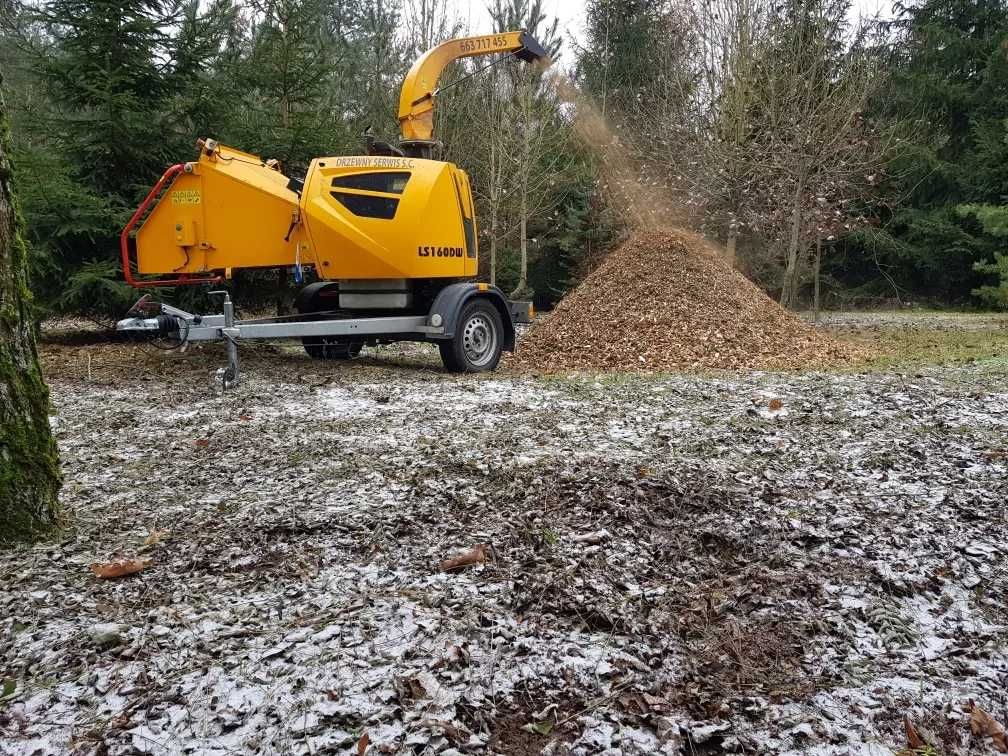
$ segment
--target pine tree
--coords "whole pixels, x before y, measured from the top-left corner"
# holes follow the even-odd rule
[[[614,116],[624,121],[632,120],[660,88],[658,80],[669,73],[662,66],[664,49],[672,41],[667,38],[669,12],[666,3],[652,0],[588,0],[585,10],[586,26],[585,45],[578,49],[577,77],[582,89],[593,97],[604,117]]]
[[[975,267],[979,272],[996,277],[996,283],[979,287],[973,291],[974,295],[987,304],[995,308],[1008,310],[1008,252],[995,251],[992,260],[984,260],[976,263]],[[1008,206],[976,205],[964,205],[957,209],[960,215],[976,217],[986,233],[1000,240],[1008,240]]]
[[[172,162],[193,149],[196,138],[212,137],[220,139],[235,111],[234,104],[242,94],[233,77],[233,66],[242,46],[240,9],[230,0],[215,0],[204,5],[198,0],[187,0],[181,8],[181,21],[171,43],[173,100],[163,104],[169,112],[169,122],[175,135]]]
[[[959,204],[1003,204],[1008,188],[1008,146],[1005,142],[1008,98],[1008,4],[1002,0],[927,0],[918,4],[899,6],[900,16],[886,29],[891,41],[884,49],[892,80],[874,107],[880,115],[913,123],[907,139],[895,155],[889,169],[903,202],[893,213],[882,207],[883,229],[865,232],[848,245],[848,260],[862,259],[844,271],[846,281],[882,291],[894,281],[901,293],[955,303],[969,301],[971,293],[990,281],[988,270],[978,265],[1002,249],[1003,241],[986,231],[973,215],[957,213]],[[879,277],[878,264],[886,271]]]
[[[177,0],[115,0],[97,3],[90,0],[48,0],[16,20],[23,44],[15,46],[19,65],[33,75],[33,89],[13,92],[20,136],[12,151],[21,179],[21,200],[28,220],[33,285],[49,306],[87,301],[90,309],[108,315],[120,314],[134,295],[122,282],[117,263],[117,234],[140,198],[177,152],[180,130],[169,105],[180,81],[175,78],[170,35],[180,18]],[[90,296],[95,291],[105,293],[97,302]]]
[[[50,0],[40,11],[47,28],[55,40],[55,49],[40,62],[54,102],[59,104],[64,114],[55,124],[62,151],[71,160],[81,185],[101,196],[111,197],[123,210],[134,207],[136,198],[146,191],[172,157],[170,141],[165,138],[172,130],[163,105],[175,91],[170,67],[163,63],[171,57],[171,41],[167,30],[180,20],[180,8],[176,0]]]
[[[230,133],[221,135],[246,150],[278,159],[294,170],[303,169],[311,159],[325,152],[331,138],[323,101],[329,81],[329,48],[325,34],[324,7],[320,0],[255,0],[251,5],[253,22],[244,44],[249,51],[234,64],[234,93],[242,92],[246,106],[230,120]]]

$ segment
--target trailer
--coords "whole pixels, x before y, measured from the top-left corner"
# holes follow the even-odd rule
[[[116,326],[116,331],[140,338],[170,340],[176,348],[194,342],[222,341],[226,343],[229,365],[220,373],[224,389],[235,387],[240,378],[239,343],[244,340],[300,339],[305,351],[315,359],[342,360],[355,358],[364,346],[408,341],[438,344],[443,365],[451,372],[484,372],[496,369],[503,351],[513,351],[516,343],[515,323],[530,323],[534,315],[533,304],[527,301],[509,301],[497,287],[482,283],[455,283],[440,289],[427,314],[389,314],[359,317],[340,309],[324,310],[314,309],[334,287],[326,281],[305,286],[298,298],[299,315],[236,320],[234,304],[228,291],[215,291],[208,293],[222,302],[222,312],[210,315],[193,314],[165,303],[156,302],[148,295],[143,296]]]

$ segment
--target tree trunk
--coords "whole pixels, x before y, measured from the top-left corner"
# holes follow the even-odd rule
[[[521,248],[521,259],[518,274],[518,284],[510,295],[515,297],[524,296],[528,288],[528,180],[532,170],[532,81],[526,78],[522,101],[521,138],[521,182],[518,189],[519,198],[518,221],[518,241]]]
[[[802,182],[799,182],[796,188],[793,203],[790,236],[787,252],[786,266],[782,286],[780,304],[784,307],[789,309],[794,305],[796,282],[801,223],[801,204]]]
[[[519,230],[520,236],[520,265],[519,280],[517,286],[510,296],[515,297],[523,297],[528,287],[527,282],[528,258],[527,221],[525,214],[525,203],[523,198],[521,209],[522,213]]]
[[[493,182],[490,195],[490,286],[497,286],[497,233],[500,228],[500,225],[497,220],[497,212],[500,193],[498,190],[497,176],[496,172],[490,177]]]
[[[0,98],[0,543],[37,538],[56,527],[59,517],[58,494],[61,481],[57,452],[48,421],[49,398],[39,365],[29,304],[30,296],[27,285],[27,254],[21,237],[20,218],[12,195],[5,106]]]
[[[495,202],[491,208],[491,216],[490,257],[490,284],[496,286],[497,251],[497,240],[498,224]]]
[[[822,250],[822,238],[817,236],[816,243],[816,250],[814,266],[814,286],[813,309],[813,322],[818,324],[820,312],[820,278]]]
[[[520,190],[520,217],[519,224],[520,260],[519,281],[510,296],[516,298],[524,296],[527,289],[528,251],[527,226],[527,185],[523,180]]]
[[[738,232],[737,228],[733,222],[729,227],[726,245],[726,260],[731,267],[736,267],[737,257],[737,252],[736,252]]]

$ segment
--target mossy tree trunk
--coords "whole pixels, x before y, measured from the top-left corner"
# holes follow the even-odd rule
[[[36,538],[55,528],[59,517],[58,494],[61,482],[57,453],[48,420],[48,391],[40,370],[30,310],[30,295],[27,285],[27,254],[21,235],[21,221],[12,191],[10,162],[8,158],[9,136],[4,102],[0,96],[0,544]]]

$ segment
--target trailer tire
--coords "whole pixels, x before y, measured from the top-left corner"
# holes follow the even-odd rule
[[[357,357],[362,350],[363,344],[359,342],[350,342],[328,337],[302,337],[302,343],[307,354],[313,359],[326,360],[349,360]]]
[[[313,336],[311,337],[302,337],[301,341],[306,352],[311,358],[321,360],[348,360],[357,357],[361,351],[364,343],[333,336]],[[295,301],[295,306],[299,313],[308,314],[334,308],[325,299],[333,300],[338,294],[338,283],[330,281],[321,281],[307,285],[299,291]]]
[[[451,340],[439,342],[439,349],[443,364],[449,372],[464,373],[490,372],[497,367],[502,353],[504,334],[502,319],[496,307],[484,298],[475,298],[465,304],[458,319],[454,336]]]

